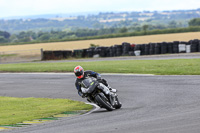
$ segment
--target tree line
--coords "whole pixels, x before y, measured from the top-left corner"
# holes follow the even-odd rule
[[[82,40],[89,39],[113,38],[115,37],[136,36],[142,35],[159,34],[174,33],[187,32],[191,32],[200,31],[200,18],[196,18],[194,19],[193,19],[188,22],[189,26],[184,28],[178,26],[178,25],[175,21],[171,21],[168,25],[159,25],[161,24],[155,25],[146,24],[142,25],[138,25],[136,24],[132,26],[119,28],[105,28],[97,29],[81,28],[77,29],[74,31],[58,31],[54,30],[48,31],[41,31],[37,32],[29,30],[30,31],[22,31],[18,33],[14,34],[10,34],[9,32],[5,31],[0,31],[0,45],[27,43],[48,42],[65,41]]]

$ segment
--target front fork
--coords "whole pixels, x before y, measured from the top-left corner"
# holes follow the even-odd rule
[[[111,95],[109,97],[110,102],[113,107],[115,107],[117,105],[117,101],[116,97],[117,99],[117,94],[112,92],[111,91]]]

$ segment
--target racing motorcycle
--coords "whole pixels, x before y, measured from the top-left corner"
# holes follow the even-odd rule
[[[98,105],[99,107],[107,109],[108,111],[112,111],[112,110],[121,108],[122,105],[119,101],[117,94],[113,92],[109,92],[111,93],[111,95],[107,95],[106,96],[105,91],[104,92],[101,86],[100,88],[100,83],[96,78],[92,77],[87,77],[89,78],[85,78],[81,83],[81,88],[84,95],[90,103],[91,102],[92,102]]]

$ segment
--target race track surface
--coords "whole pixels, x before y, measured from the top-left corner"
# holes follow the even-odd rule
[[[103,109],[98,110],[88,115],[81,115],[73,117],[65,118],[58,120],[41,124],[37,124],[13,130],[7,130],[1,131],[7,133],[107,133],[105,132],[112,133],[200,133],[200,76],[163,76],[141,75],[114,75],[102,74],[103,78],[107,79],[111,86],[118,89],[119,97],[123,105],[121,109],[110,112]],[[79,97],[74,86],[75,77],[71,74],[17,74],[6,74],[2,73],[0,76],[0,96],[25,97],[35,97],[58,98],[64,98],[82,101],[86,102],[86,100]]]

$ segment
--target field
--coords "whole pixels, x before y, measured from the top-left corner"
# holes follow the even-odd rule
[[[13,51],[27,50],[38,49],[37,52],[38,53],[32,52],[30,53],[33,54],[40,54],[40,50],[39,49],[43,48],[43,50],[67,50],[82,49],[90,47],[90,44],[94,44],[102,46],[111,46],[116,44],[120,44],[123,42],[127,42],[137,44],[142,44],[152,42],[161,42],[166,41],[164,42],[179,41],[188,41],[192,39],[200,39],[200,32],[191,32],[189,33],[181,33],[169,34],[155,35],[141,36],[129,37],[125,37],[106,39],[87,40],[77,41],[64,42],[46,43],[31,44],[8,46],[0,46],[0,52]]]

